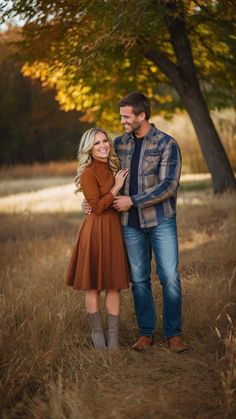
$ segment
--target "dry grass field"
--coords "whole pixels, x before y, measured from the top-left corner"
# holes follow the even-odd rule
[[[120,350],[113,353],[95,351],[90,347],[89,331],[84,309],[83,294],[72,290],[65,286],[64,279],[72,248],[82,216],[80,212],[80,199],[73,196],[73,186],[70,178],[55,178],[39,179],[2,181],[0,203],[1,223],[0,246],[1,251],[0,358],[1,383],[0,388],[1,418],[6,419],[20,418],[31,419],[106,419],[110,418],[125,419],[187,419],[234,418],[236,413],[235,391],[236,387],[236,338],[235,334],[236,318],[236,225],[235,212],[236,196],[227,194],[220,197],[213,197],[209,185],[209,180],[192,178],[183,181],[179,196],[178,215],[180,253],[180,265],[183,293],[183,329],[185,338],[191,347],[191,351],[181,354],[174,354],[169,352],[162,338],[161,289],[153,271],[153,287],[159,319],[155,345],[143,354],[132,351],[130,347],[137,335],[131,291],[122,292],[122,311],[120,329]]]

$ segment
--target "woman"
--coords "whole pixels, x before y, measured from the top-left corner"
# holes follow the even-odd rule
[[[120,223],[120,215],[112,206],[113,200],[123,185],[128,172],[127,170],[119,170],[119,163],[114,151],[112,141],[102,129],[92,128],[85,132],[81,140],[78,155],[79,163],[76,180],[76,192],[82,191],[92,210],[91,214],[86,216],[80,228],[76,244],[71,259],[67,276],[67,284],[78,290],[85,290],[85,304],[91,329],[91,336],[94,349],[118,349],[118,328],[120,304],[120,289],[128,287],[129,278],[128,269]],[[107,343],[103,332],[99,307],[99,295],[101,290],[105,290],[105,303],[108,314],[108,324]]]

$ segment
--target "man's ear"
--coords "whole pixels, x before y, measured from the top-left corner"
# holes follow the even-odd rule
[[[146,117],[146,113],[145,112],[141,112],[139,115],[141,121],[144,121]]]

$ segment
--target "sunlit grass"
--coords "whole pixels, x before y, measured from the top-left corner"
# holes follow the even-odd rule
[[[0,185],[0,197],[18,194],[21,193],[35,192],[40,190],[54,187],[59,186],[67,185],[73,182],[73,177],[60,177],[56,176],[54,177],[44,177],[38,178],[40,177],[30,179],[26,178],[10,179],[5,179],[1,180]]]
[[[38,212],[72,212],[80,210],[83,194],[74,195],[74,183],[72,178],[64,177],[46,177],[48,178],[18,179],[2,180],[0,186],[0,212],[7,213]],[[184,195],[179,199],[179,203],[191,200],[196,204],[202,203],[205,198],[205,194],[202,194],[201,191],[207,188],[210,182],[209,174],[183,175],[181,179],[181,186],[180,191],[193,191],[192,195],[190,194]],[[195,191],[199,191],[200,193],[196,195]]]
[[[154,273],[155,267],[153,262],[153,290],[158,313],[157,344],[143,355],[129,350],[137,334],[131,290],[123,291],[120,330],[120,351],[113,353],[98,353],[91,348],[88,326],[84,308],[83,293],[73,291],[65,285],[65,276],[72,249],[80,223],[83,218],[80,208],[81,197],[73,195],[74,186],[71,178],[68,183],[59,185],[58,180],[48,178],[43,190],[40,178],[34,185],[34,192],[25,180],[16,190],[6,179],[5,187],[11,194],[0,198],[1,225],[0,246],[0,303],[0,367],[1,371],[0,404],[4,419],[19,417],[27,419],[57,418],[84,419],[137,418],[168,418],[179,418],[206,417],[206,412],[211,412],[212,417],[223,419],[226,413],[235,414],[235,401],[227,396],[235,387],[233,379],[227,384],[222,378],[229,368],[228,358],[224,358],[224,336],[228,336],[225,342],[230,342],[227,313],[235,324],[236,279],[235,275],[236,257],[235,252],[236,244],[235,195],[214,196],[210,190],[182,190],[179,195],[178,222],[180,257],[180,266],[183,294],[183,328],[185,339],[191,346],[191,351],[183,355],[170,354],[163,342],[162,331],[162,303],[161,288]],[[185,181],[197,182],[208,180],[194,177]],[[222,343],[217,336],[215,325],[222,335]],[[231,357],[230,348],[227,347],[227,356]],[[106,319],[102,302],[104,325]],[[234,365],[230,371],[235,374]]]
[[[73,183],[68,184],[54,187],[47,188],[33,192],[12,194],[13,195],[5,196],[0,198],[0,212],[5,213],[15,213],[34,212],[38,213],[49,212],[70,212],[79,211],[81,207],[82,194],[78,195],[73,194],[75,188]]]

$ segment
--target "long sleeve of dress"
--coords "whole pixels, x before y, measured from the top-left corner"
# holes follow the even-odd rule
[[[98,215],[100,214],[111,205],[114,199],[113,193],[109,192],[102,196],[99,187],[98,181],[95,172],[90,168],[86,168],[82,173],[80,179],[80,183],[82,191],[85,197],[92,209],[95,214]]]

